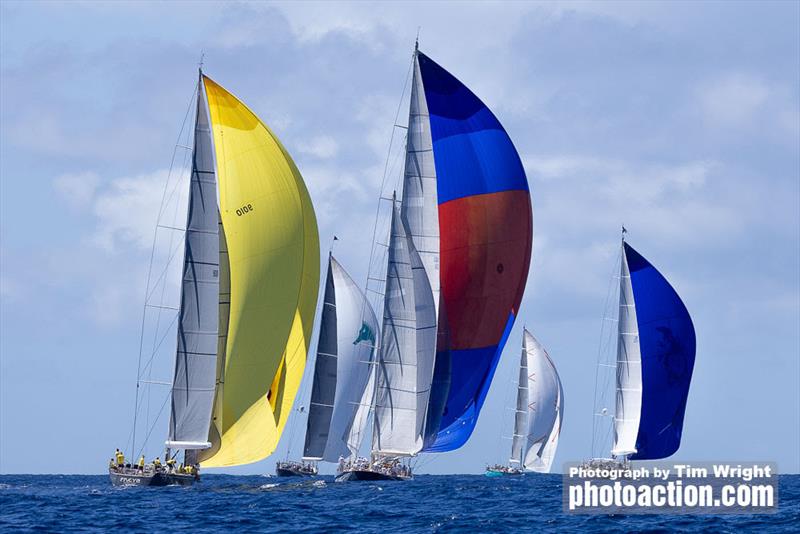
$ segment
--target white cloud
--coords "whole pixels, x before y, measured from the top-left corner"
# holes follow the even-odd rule
[[[114,251],[126,245],[132,245],[140,250],[152,248],[154,228],[159,215],[166,184],[169,180],[166,197],[159,222],[164,225],[180,227],[185,223],[186,209],[186,182],[187,176],[183,173],[173,171],[172,177],[165,169],[132,177],[114,179],[107,188],[97,194],[93,204],[93,211],[97,220],[92,240],[95,244],[108,251]]]
[[[577,155],[527,155],[523,159],[530,180],[535,214],[534,227],[536,237],[533,260],[533,268],[536,280],[546,280],[546,289],[573,295],[603,295],[606,289],[608,270],[617,251],[620,226],[625,224],[634,240],[638,238],[653,242],[668,243],[671,248],[698,246],[711,240],[727,243],[753,214],[742,210],[740,206],[709,193],[717,183],[713,179],[721,165],[708,161],[692,161],[678,164],[650,163]]]
[[[706,119],[712,123],[724,126],[740,126],[748,124],[755,119],[757,114],[764,106],[771,94],[771,90],[767,83],[754,75],[741,73],[734,73],[701,85],[698,89],[698,97]]]
[[[72,208],[82,208],[90,205],[99,183],[99,176],[93,172],[84,172],[72,174],[62,174],[54,179],[53,184],[55,189],[67,202]]]
[[[522,158],[530,179],[547,181],[564,180],[589,180],[593,188],[601,188],[604,194],[619,201],[632,200],[639,202],[653,202],[666,193],[672,191],[686,192],[703,186],[709,173],[714,169],[716,163],[708,161],[696,161],[675,165],[652,163],[646,164],[610,158],[601,158],[578,155],[526,155]]]
[[[332,158],[339,152],[339,146],[337,142],[333,137],[326,135],[321,135],[309,139],[307,142],[298,144],[297,149],[300,152],[308,154],[320,159]]]

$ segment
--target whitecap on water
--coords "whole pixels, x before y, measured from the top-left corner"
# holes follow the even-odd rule
[[[312,485],[315,487],[324,487],[326,486],[326,482],[322,480],[316,480],[318,481],[314,481]]]
[[[12,485],[4,483],[0,483],[0,490],[10,489]]]
[[[271,489],[276,487],[280,485],[276,483],[271,483],[273,484],[265,484],[261,485],[259,489]]]

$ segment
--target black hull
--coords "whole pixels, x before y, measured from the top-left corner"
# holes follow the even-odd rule
[[[410,480],[411,477],[392,475],[370,470],[352,470],[337,475],[334,482],[359,481],[397,481]]]
[[[276,476],[281,477],[311,477],[317,474],[288,468],[276,468]]]
[[[197,479],[192,475],[169,473],[162,472],[154,473],[123,473],[111,471],[109,473],[111,482],[113,486],[151,486],[156,487],[176,485],[185,486],[191,486]]]

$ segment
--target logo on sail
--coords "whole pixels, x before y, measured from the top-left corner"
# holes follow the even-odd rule
[[[375,341],[375,335],[373,330],[367,323],[363,322],[357,338],[354,340],[353,345],[355,345],[362,341],[371,341],[374,345]]]

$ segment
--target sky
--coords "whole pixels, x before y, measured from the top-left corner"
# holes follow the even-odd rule
[[[679,292],[693,318],[698,348],[678,461],[776,461],[781,472],[800,472],[800,2],[693,2],[289,3],[3,2],[0,10],[0,473],[103,473],[113,449],[130,439],[145,283],[159,205],[169,178],[171,220],[180,222],[183,150],[175,147],[194,87],[201,52],[205,72],[246,102],[279,136],[305,177],[316,209],[323,251],[337,234],[336,255],[357,280],[365,280],[377,201],[395,122],[408,120],[402,97],[417,31],[422,50],[470,87],[497,115],[519,150],[528,176],[534,213],[533,257],[523,303],[474,434],[461,450],[420,459],[418,473],[481,473],[486,463],[505,462],[510,450],[508,388],[518,362],[523,324],[545,345],[560,371],[565,393],[565,420],[555,465],[591,455],[594,379],[605,301],[618,253],[620,224],[629,228],[628,241],[659,269]],[[224,473],[269,473],[288,450],[299,458],[304,422],[291,422],[274,456]],[[148,457],[160,453],[167,423],[162,417],[148,440]],[[169,354],[151,373],[152,380],[170,380]],[[149,414],[158,413],[165,392],[154,385]],[[177,281],[166,281],[164,302],[173,301]],[[175,237],[161,231],[158,243],[168,249]],[[390,163],[389,185],[402,169]]]

